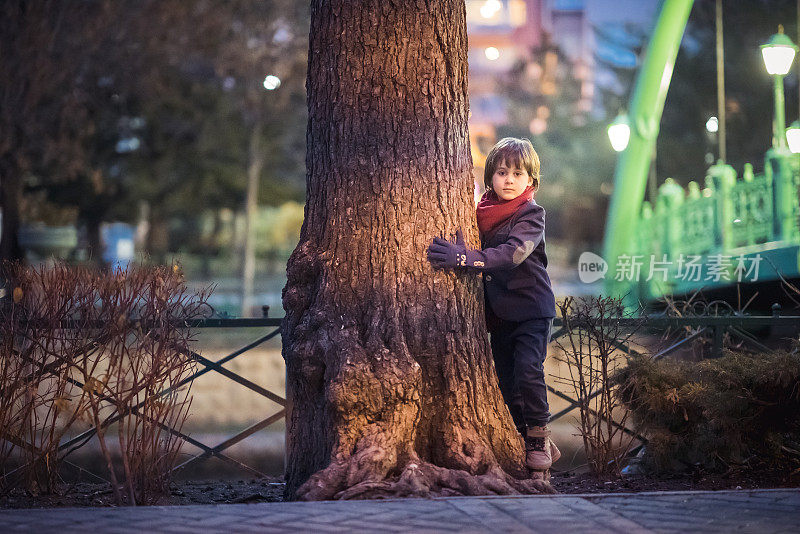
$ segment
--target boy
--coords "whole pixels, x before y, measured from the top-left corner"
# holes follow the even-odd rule
[[[536,203],[533,197],[539,186],[540,161],[528,139],[504,138],[495,145],[487,156],[484,177],[486,191],[478,205],[476,212],[482,246],[480,251],[467,249],[460,231],[456,231],[456,244],[437,237],[428,248],[428,258],[434,267],[443,268],[464,267],[483,271],[487,321],[500,389],[514,421],[526,443],[526,465],[533,470],[546,470],[562,455],[551,439],[547,424],[550,418],[543,367],[555,312],[555,301],[548,275],[544,235],[544,209]]]

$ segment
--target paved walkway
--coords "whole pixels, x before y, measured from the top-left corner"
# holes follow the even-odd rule
[[[488,497],[301,503],[273,503],[126,508],[95,508],[0,510],[0,532],[115,533],[163,532],[168,533],[237,532],[451,532],[466,533],[511,532],[556,533],[742,532],[763,534],[800,531],[800,489],[752,490],[709,492],[660,492],[633,494]]]

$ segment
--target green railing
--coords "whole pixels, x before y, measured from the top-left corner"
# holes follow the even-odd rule
[[[767,154],[764,173],[755,176],[752,165],[747,164],[740,178],[730,165],[718,164],[710,167],[702,188],[693,180],[685,189],[669,177],[660,187],[654,206],[649,202],[644,202],[638,219],[634,251],[620,261],[637,258],[641,265],[639,276],[630,269],[625,277],[620,276],[620,263],[611,267],[611,275],[627,285],[640,300],[648,301],[669,293],[686,293],[703,287],[720,286],[736,283],[798,277],[800,269],[800,155],[772,149]],[[690,260],[696,264],[700,276],[687,277],[686,265]]]

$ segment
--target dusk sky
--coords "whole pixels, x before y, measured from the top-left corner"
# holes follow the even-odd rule
[[[586,7],[589,19],[596,24],[600,24],[610,22],[618,23],[623,22],[633,22],[645,25],[653,25],[655,14],[660,2],[657,0],[586,0]]]

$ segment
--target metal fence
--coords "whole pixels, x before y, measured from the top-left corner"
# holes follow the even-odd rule
[[[187,327],[202,329],[232,329],[253,328],[264,329],[259,337],[222,358],[212,361],[193,351],[189,354],[200,366],[195,372],[170,390],[166,390],[160,394],[165,395],[207,373],[216,373],[278,404],[278,411],[215,445],[205,444],[185,433],[169,427],[163,428],[203,451],[177,466],[176,471],[196,463],[214,457],[256,476],[266,476],[256,469],[228,456],[225,451],[250,436],[284,419],[287,413],[287,399],[224,367],[229,362],[280,334],[281,318],[260,318],[220,318],[196,320],[188,323]],[[609,319],[623,327],[640,328],[661,332],[671,329],[685,331],[685,336],[651,357],[658,359],[667,356],[701,338],[707,338],[710,343],[710,358],[722,355],[725,333],[759,351],[771,352],[770,348],[761,343],[749,330],[753,328],[776,327],[800,330],[800,316],[781,316],[779,307],[774,307],[772,316],[719,315],[684,317],[632,317]],[[97,433],[94,427],[60,445],[59,450],[66,455],[87,443]],[[548,385],[549,392],[567,402],[568,406],[552,416],[551,421],[560,419],[579,407],[579,401]],[[568,334],[560,318],[556,318],[553,324],[555,328],[550,341]],[[629,428],[618,427],[623,431],[645,443],[645,438]],[[628,354],[636,354],[635,350],[623,343],[616,343],[617,348]],[[104,420],[103,426],[111,425],[126,414],[117,414]],[[131,412],[137,416],[135,406]]]

